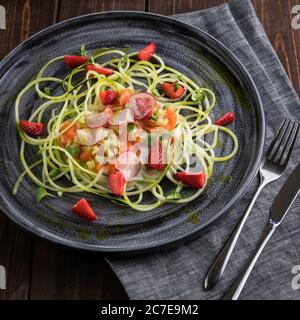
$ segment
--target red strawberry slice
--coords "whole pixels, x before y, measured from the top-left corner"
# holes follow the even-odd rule
[[[112,193],[116,195],[123,195],[125,191],[126,182],[124,177],[122,173],[120,172],[115,172],[117,173],[110,174],[108,178],[108,180]]]
[[[166,82],[162,84],[162,89],[165,95],[170,98],[173,99],[178,99],[182,97],[185,93],[186,92],[185,88],[179,85],[176,82],[172,83],[168,83]]]
[[[226,126],[232,124],[235,120],[235,114],[233,112],[229,112],[227,113],[215,122],[216,125],[222,126]]]
[[[186,185],[197,189],[201,189],[204,187],[206,180],[206,175],[202,172],[199,173],[195,172],[177,172],[176,174],[176,178],[179,182],[180,181]]]
[[[80,217],[91,221],[95,221],[97,218],[96,214],[95,213],[88,203],[85,198],[81,198],[72,208],[72,212]]]
[[[90,71],[94,71],[100,74],[102,74],[108,76],[112,74],[113,73],[113,69],[107,68],[93,64],[87,64],[86,67],[86,72]]]
[[[64,58],[64,62],[67,67],[71,68],[75,68],[80,66],[86,63],[88,60],[87,56],[79,56],[74,55],[70,56],[65,56]]]
[[[20,125],[24,132],[33,137],[37,137],[42,135],[43,133],[44,125],[43,123],[39,123],[31,122],[24,120],[20,120]]]
[[[113,90],[107,90],[100,92],[100,98],[103,104],[105,105],[109,105],[113,103],[117,97],[117,92]]]
[[[142,61],[146,61],[150,60],[154,53],[156,52],[157,48],[156,44],[153,42],[147,46],[139,51],[138,55],[137,56],[138,60]]]
[[[152,95],[148,93],[142,92],[143,93],[138,93],[131,96],[127,104],[126,103],[126,107],[133,110],[136,119],[140,120],[141,119],[150,119],[152,115],[153,111],[154,106],[155,107],[156,103],[156,99]]]
[[[161,144],[162,143],[154,143],[149,153],[148,160],[148,167],[154,169],[161,171],[163,171],[165,168],[163,153],[163,148]]]

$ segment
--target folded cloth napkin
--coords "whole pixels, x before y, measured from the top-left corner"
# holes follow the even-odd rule
[[[295,149],[286,176],[278,182],[267,187],[259,198],[248,220],[221,281],[216,288],[208,292],[203,290],[203,280],[208,269],[243,212],[251,198],[257,186],[254,182],[248,193],[235,208],[202,234],[198,239],[176,248],[154,254],[131,258],[108,258],[108,261],[123,284],[126,291],[131,299],[219,299],[228,288],[231,282],[236,276],[257,244],[269,216],[269,208],[286,177],[296,165],[300,158],[300,140]],[[250,73],[259,90],[265,111],[267,128],[266,139],[266,144],[269,144],[284,117],[300,119],[300,109],[299,100],[257,17],[250,1],[246,0],[234,0],[224,5],[206,10],[177,15],[175,18],[201,29],[207,32],[219,40],[238,57]],[[300,212],[296,210],[300,205],[300,198],[290,211],[283,223],[274,234],[257,263],[239,299],[300,299],[300,289],[297,290],[297,280],[295,274],[298,265],[300,271]]]

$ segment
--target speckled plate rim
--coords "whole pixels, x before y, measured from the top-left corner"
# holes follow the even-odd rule
[[[70,248],[107,254],[141,254],[152,251],[156,251],[176,246],[184,242],[190,241],[200,236],[200,231],[202,231],[212,224],[236,205],[246,192],[258,171],[264,149],[265,135],[265,118],[262,104],[259,93],[251,76],[239,59],[218,40],[205,32],[195,27],[172,18],[157,14],[135,11],[109,11],[78,16],[58,23],[48,27],[36,33],[20,44],[7,55],[0,63],[0,79],[5,74],[14,63],[14,59],[16,55],[20,55],[27,47],[30,43],[38,40],[58,28],[65,27],[71,23],[83,21],[92,18],[99,17],[99,19],[108,17],[111,18],[142,18],[156,20],[184,28],[204,39],[213,46],[216,51],[232,65],[229,69],[232,74],[239,73],[239,77],[246,83],[251,94],[255,105],[257,109],[257,134],[258,138],[255,157],[253,162],[248,168],[248,175],[241,181],[239,190],[236,193],[221,210],[210,219],[192,231],[174,239],[169,239],[156,244],[142,245],[144,246],[133,248],[121,248],[95,245],[72,241],[55,235],[33,224],[22,216],[18,211],[13,209],[8,201],[0,195],[0,208],[8,217],[21,227],[30,233],[37,236],[51,241],[58,245],[61,245]]]

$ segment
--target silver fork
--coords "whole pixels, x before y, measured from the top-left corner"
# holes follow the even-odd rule
[[[208,272],[204,281],[204,288],[208,290],[214,287],[221,277],[224,271],[244,225],[260,193],[266,185],[280,178],[283,174],[286,168],[290,158],[296,139],[299,129],[299,123],[292,120],[285,119],[270,146],[262,162],[259,170],[260,180],[259,186],[252,200],[248,206],[246,211],[243,215],[227,241],[223,247],[208,271]]]

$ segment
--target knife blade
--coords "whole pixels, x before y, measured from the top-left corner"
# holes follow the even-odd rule
[[[287,213],[299,194],[300,190],[300,163],[288,178],[287,180],[276,197],[271,207],[270,212],[270,220],[272,224],[278,225],[281,223]]]

